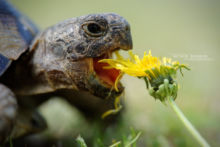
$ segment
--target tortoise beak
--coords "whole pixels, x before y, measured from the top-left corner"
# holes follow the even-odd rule
[[[125,35],[122,36],[125,36],[121,38],[123,39],[120,41],[120,48],[124,50],[129,50],[133,48],[132,38],[131,35],[130,31],[129,26],[127,28],[129,29],[125,29],[128,31],[125,31]]]

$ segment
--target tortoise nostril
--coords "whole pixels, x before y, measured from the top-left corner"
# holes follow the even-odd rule
[[[125,27],[126,32],[127,31],[129,31],[129,29],[130,29],[128,25]]]

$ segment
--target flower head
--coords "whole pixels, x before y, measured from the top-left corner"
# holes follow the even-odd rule
[[[178,69],[182,74],[182,69],[185,68],[185,69],[189,69],[186,65],[182,64],[181,64],[177,61],[173,61],[169,58],[163,57],[164,58],[160,58],[153,56],[152,55],[150,50],[147,55],[146,51],[142,59],[141,59],[130,51],[129,54],[130,58],[126,59],[121,56],[117,51],[116,54],[117,59],[104,59],[99,62],[104,62],[110,64],[107,66],[103,68],[107,68],[105,69],[114,68],[119,70],[123,73],[125,73],[131,76],[142,78],[146,81],[147,87],[148,88],[149,86],[148,81],[155,92],[158,90],[160,85],[164,84],[164,80],[167,79],[170,85],[175,83],[174,79],[176,76]],[[116,89],[118,88],[115,85]],[[114,84],[117,85],[117,83]]]

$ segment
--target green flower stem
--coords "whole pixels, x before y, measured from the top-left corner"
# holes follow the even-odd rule
[[[168,97],[168,101],[171,107],[177,115],[181,121],[182,121],[185,126],[193,136],[201,145],[201,146],[206,147],[210,147],[210,146],[207,142],[200,134],[190,122],[185,116],[181,110],[179,108],[172,97]]]

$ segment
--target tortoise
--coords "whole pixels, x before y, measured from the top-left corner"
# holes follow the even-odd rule
[[[54,96],[58,96],[65,99],[80,110],[84,114],[89,118],[100,118],[101,114],[109,109],[114,108],[114,99],[123,93],[124,89],[123,85],[119,82],[117,86],[118,90],[113,88],[117,78],[121,74],[117,69],[102,69],[107,64],[99,63],[99,60],[112,57],[112,53],[120,49],[127,50],[132,49],[132,41],[129,23],[123,17],[113,13],[109,13],[91,14],[65,20],[48,28],[43,31],[39,32],[37,28],[28,18],[23,15],[5,0],[0,0],[0,93],[0,141],[4,141],[10,135],[17,131],[17,134],[26,134],[40,131],[46,128],[46,123],[42,116],[36,111],[37,107],[50,98]],[[23,133],[20,133],[18,122],[23,122],[17,120],[23,120],[24,124],[30,126],[28,130],[23,129]]]

